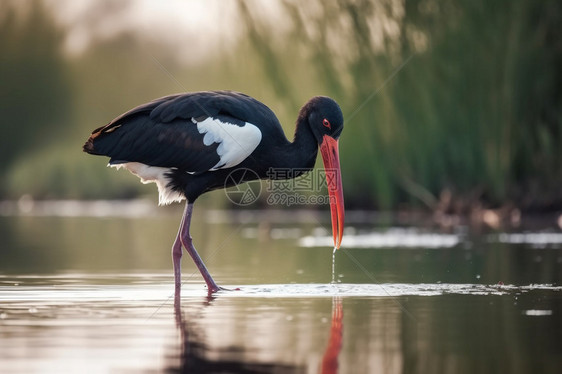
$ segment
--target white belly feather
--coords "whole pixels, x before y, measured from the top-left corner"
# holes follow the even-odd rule
[[[111,164],[107,165],[119,169],[123,167],[140,178],[142,183],[146,184],[151,183],[156,183],[159,191],[159,205],[167,205],[176,202],[180,202],[185,199],[185,196],[181,193],[172,189],[168,186],[171,180],[166,174],[173,170],[169,168],[151,166],[137,162],[127,162],[129,163]]]

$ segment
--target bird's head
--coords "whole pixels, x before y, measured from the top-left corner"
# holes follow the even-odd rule
[[[313,97],[301,110],[301,115],[307,115],[308,122],[319,146],[323,160],[330,200],[331,216],[334,244],[335,248],[339,249],[343,237],[344,219],[344,204],[338,146],[338,140],[343,129],[343,114],[338,104],[332,98],[321,96]]]
[[[301,111],[301,115],[307,115],[307,119],[313,133],[319,145],[322,144],[326,135],[336,140],[339,138],[343,129],[343,114],[338,104],[331,98],[323,96],[315,96],[307,102]]]

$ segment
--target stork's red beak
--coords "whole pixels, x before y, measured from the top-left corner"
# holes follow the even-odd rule
[[[334,244],[336,249],[340,248],[343,235],[344,221],[344,204],[342,183],[338,147],[338,141],[328,135],[324,135],[322,142],[320,145],[320,149],[324,164],[330,200],[331,216]]]

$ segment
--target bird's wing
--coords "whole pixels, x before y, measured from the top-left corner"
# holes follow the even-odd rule
[[[195,173],[236,166],[244,160],[256,149],[262,138],[262,133],[255,124],[261,121],[271,121],[272,112],[263,104],[245,95],[231,92],[203,92],[168,96],[140,106],[126,113],[104,126],[95,130],[83,147],[86,152],[111,157],[110,163],[138,162],[152,166],[175,168]]]

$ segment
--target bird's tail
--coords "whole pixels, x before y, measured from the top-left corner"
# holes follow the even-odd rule
[[[98,151],[96,151],[94,144],[94,139],[97,138],[108,125],[107,126],[103,126],[98,128],[94,130],[88,139],[83,146],[83,151],[90,154],[95,155],[104,155]]]
[[[90,154],[95,155],[100,155],[100,153],[96,152],[94,145],[93,139],[91,136],[85,143],[83,146],[83,151]]]

